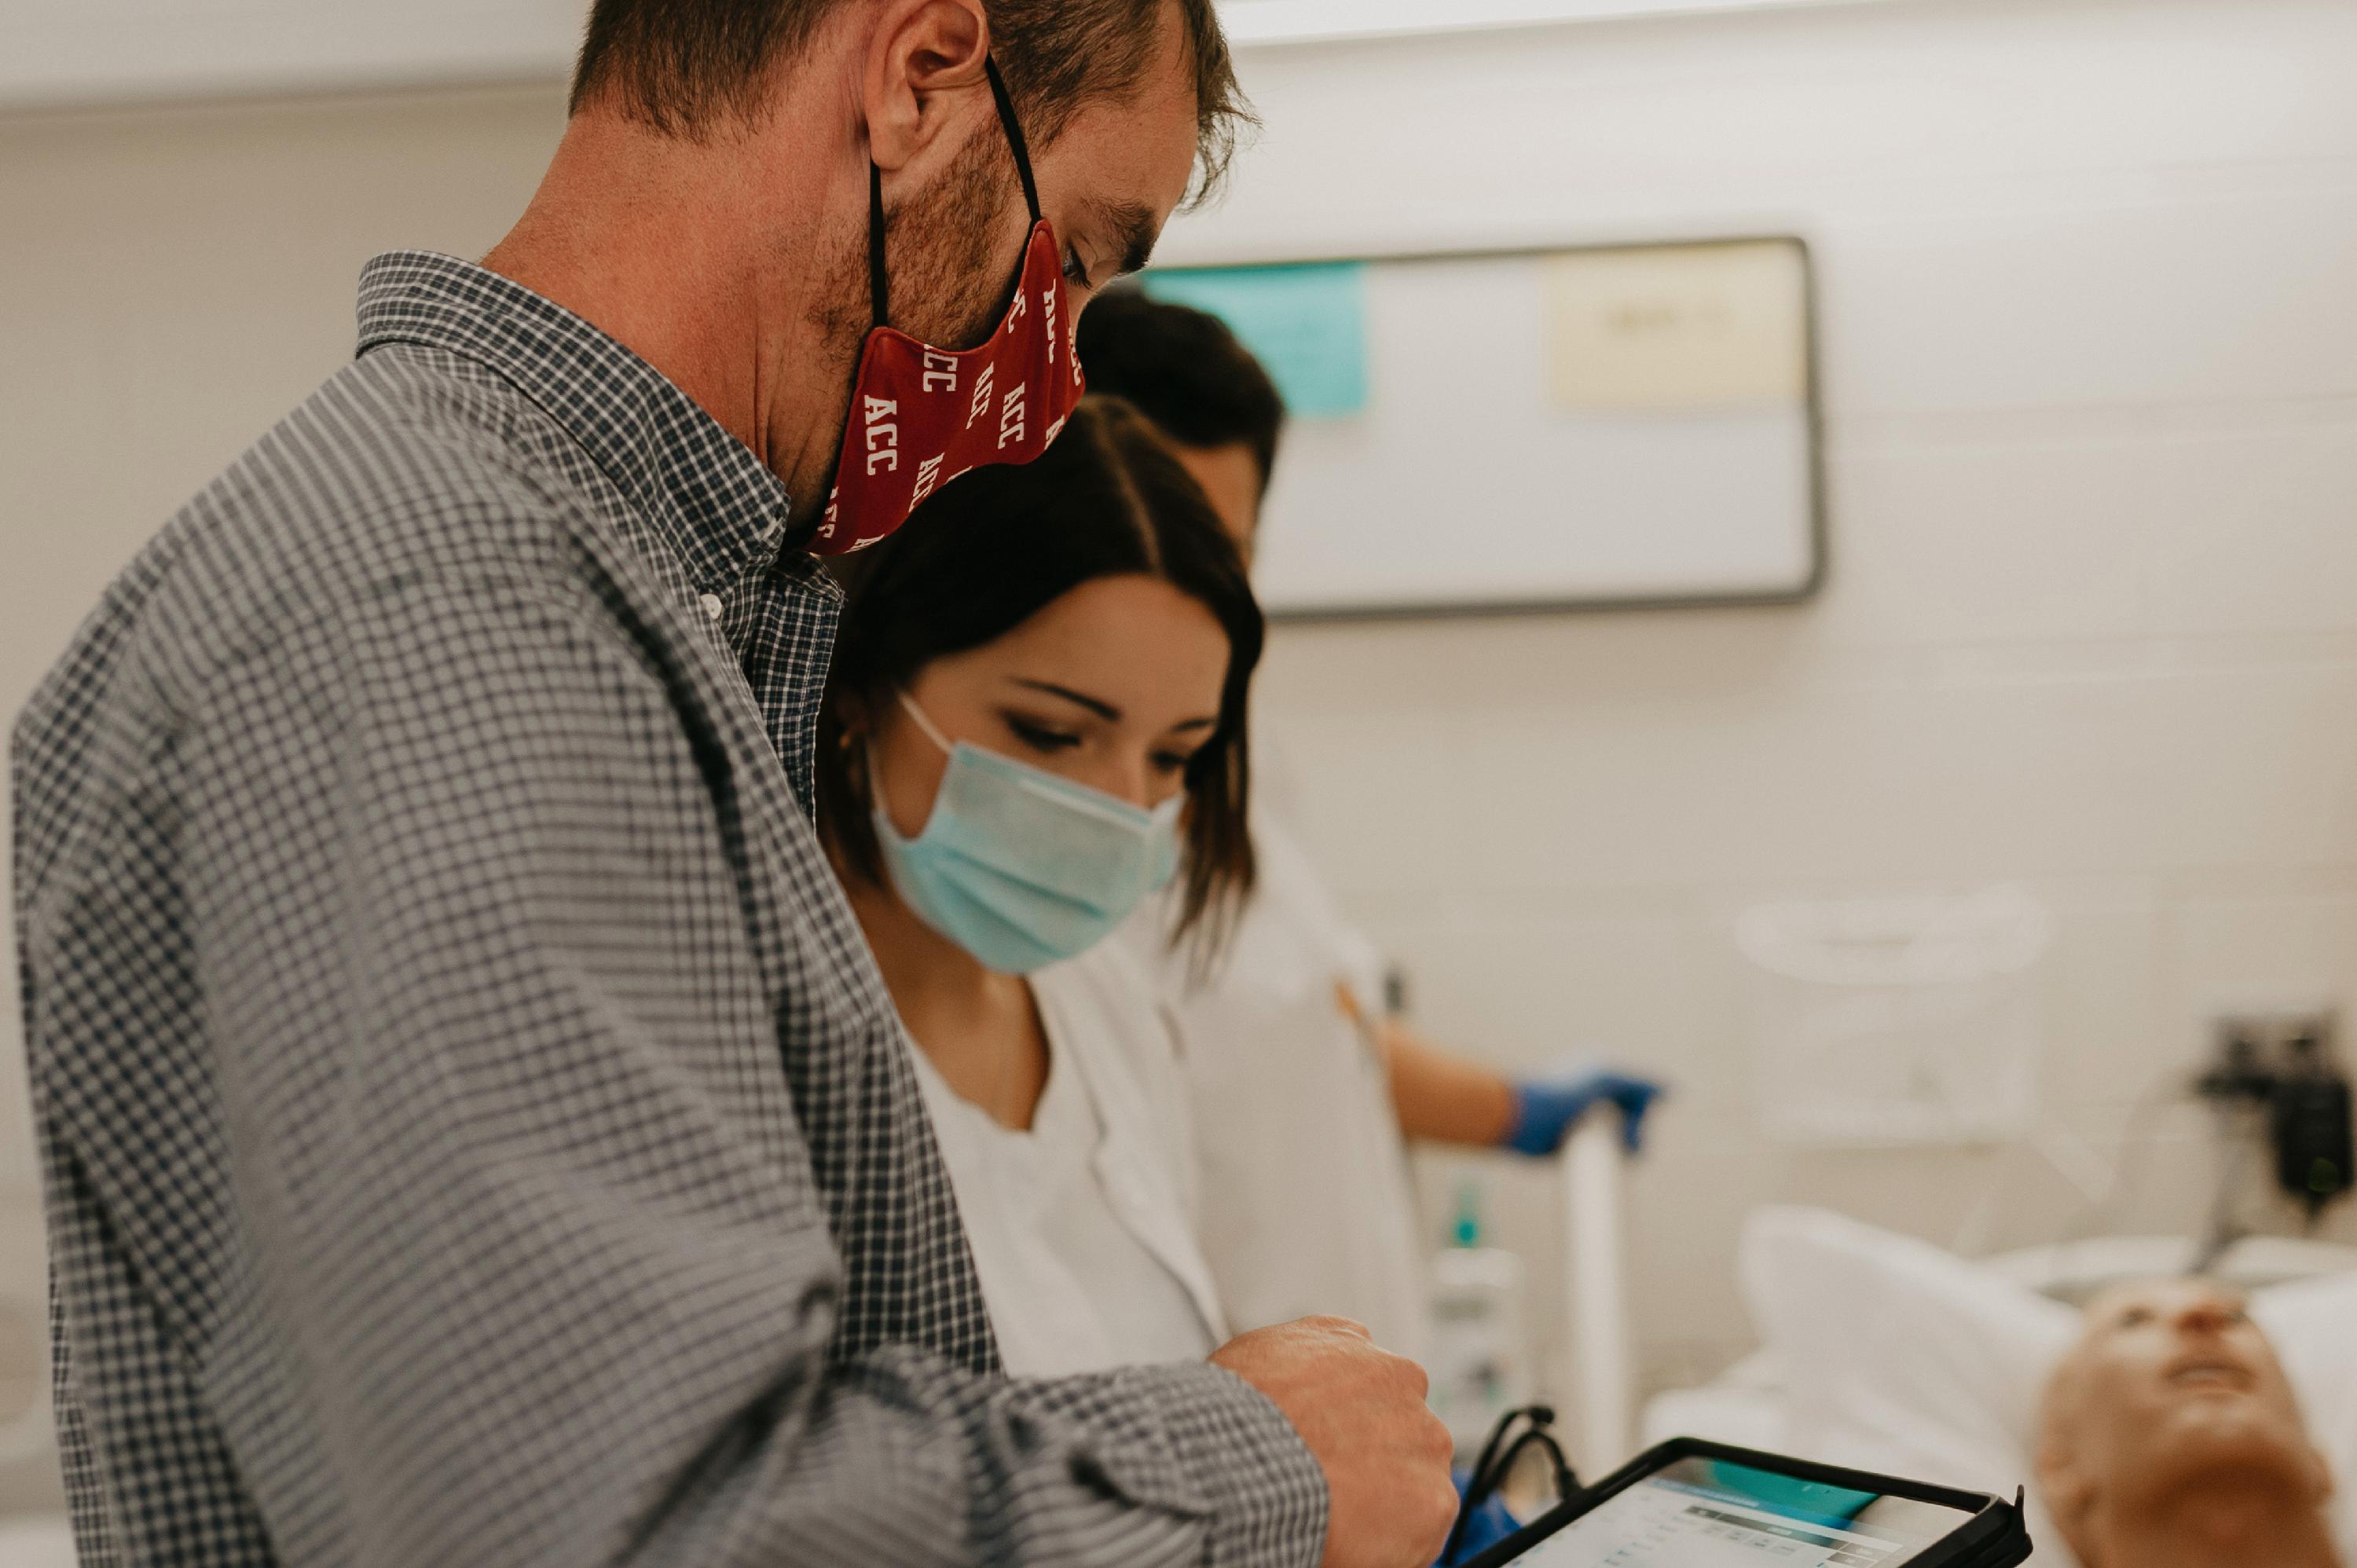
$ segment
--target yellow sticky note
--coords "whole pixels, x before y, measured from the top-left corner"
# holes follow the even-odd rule
[[[1590,412],[1689,412],[1790,405],[1807,396],[1808,367],[1805,253],[1796,242],[1767,241],[1564,252],[1544,258],[1544,346],[1549,394],[1557,406]]]

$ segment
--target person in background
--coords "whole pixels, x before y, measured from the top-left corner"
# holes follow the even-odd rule
[[[531,207],[481,264],[413,251],[379,257],[361,274],[360,355],[187,506],[115,583],[19,720],[15,754],[16,931],[55,1285],[57,1421],[79,1549],[90,1564],[1189,1564],[1397,1568],[1430,1557],[1454,1507],[1414,1372],[1348,1333],[1310,1326],[1244,1337],[1206,1361],[1048,1380],[1006,1378],[899,1023],[810,822],[813,739],[839,599],[813,556],[888,535],[924,492],[970,465],[1035,457],[1078,396],[1068,325],[1096,287],[1142,259],[1242,110],[1211,0],[595,0],[564,136]]]
[[[1429,1344],[1426,1281],[1404,1157],[1403,1136],[1548,1156],[1591,1108],[1617,1109],[1632,1151],[1658,1086],[1634,1075],[1593,1066],[1519,1081],[1436,1045],[1384,1014],[1381,957],[1344,918],[1276,803],[1265,766],[1248,820],[1260,876],[1218,963],[1173,942],[1168,908],[1142,912],[1123,937],[1142,961],[1163,966],[1173,996],[1198,1146],[1204,1250],[1229,1314],[1237,1325],[1281,1322],[1310,1311],[1338,1313],[1368,1324],[1378,1342],[1420,1358]],[[1249,563],[1284,419],[1283,402],[1265,371],[1217,317],[1125,287],[1100,297],[1078,327],[1078,352],[1092,391],[1129,399],[1157,427],[1200,484]]]
[[[2323,1513],[2335,1480],[2310,1436],[2282,1367],[2239,1292],[2212,1280],[2183,1277],[2118,1285],[2088,1303],[2082,1337],[2051,1376],[2041,1408],[2035,1465],[2040,1494],[2083,1568],[2343,1568]]]

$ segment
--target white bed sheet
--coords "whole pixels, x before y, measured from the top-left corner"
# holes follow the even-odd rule
[[[1781,1372],[1770,1352],[1760,1351],[1744,1359],[1708,1385],[1659,1393],[1645,1403],[1641,1421],[1641,1446],[1649,1447],[1675,1436],[1687,1435],[1774,1452],[1789,1452],[1790,1428]]]
[[[1639,1424],[1647,1444],[1683,1434],[1984,1490],[2007,1492],[2028,1481],[2036,1391],[2075,1326],[2074,1313],[2035,1286],[2078,1297],[2108,1262],[2121,1278],[2182,1267],[2183,1242],[2115,1240],[1975,1262],[1820,1210],[1765,1209],[1748,1224],[1741,1255],[1744,1294],[1765,1347],[1704,1387],[1662,1392],[1647,1402]],[[2281,1244],[2249,1256],[2255,1313],[2271,1336],[2300,1396],[2311,1432],[2341,1480],[2333,1520],[2345,1556],[2357,1563],[2357,1273],[2295,1277],[2357,1261],[2347,1250]],[[2031,1492],[2031,1526],[2042,1561],[2072,1562]]]

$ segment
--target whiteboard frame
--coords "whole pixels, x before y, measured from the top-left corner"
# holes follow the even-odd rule
[[[1716,232],[1695,236],[1407,249],[1345,254],[1294,255],[1257,260],[1243,256],[1174,263],[1170,270],[1355,263],[1372,264],[1605,253],[1643,250],[1713,248],[1768,242],[1795,245],[1802,256],[1808,498],[1808,567],[1802,579],[1788,588],[1650,596],[1572,596],[1444,602],[1394,601],[1346,606],[1263,609],[1271,623],[1296,624],[1508,617],[1615,611],[1666,611],[1738,607],[1787,607],[1810,602],[1822,591],[1829,573],[1830,529],[1826,499],[1819,303],[1814,251],[1806,235],[1794,231]],[[1282,437],[1276,461],[1285,460]]]

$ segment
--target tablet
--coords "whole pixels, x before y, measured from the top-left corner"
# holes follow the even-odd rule
[[[2017,1501],[1824,1466],[1689,1438],[1665,1442],[1472,1560],[1467,1568],[2011,1568],[2029,1556],[2030,1545]]]

